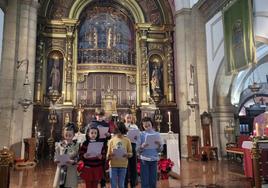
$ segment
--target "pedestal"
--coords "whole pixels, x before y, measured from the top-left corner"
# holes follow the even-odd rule
[[[180,176],[180,161],[179,144],[179,136],[180,135],[176,134],[160,133],[162,139],[165,145],[166,143],[167,147],[167,158],[171,158],[169,159],[174,162],[174,165],[172,170],[172,174],[174,174],[176,176]]]

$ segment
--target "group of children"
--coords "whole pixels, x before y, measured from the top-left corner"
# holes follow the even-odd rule
[[[63,134],[63,140],[60,142],[55,144],[55,156],[66,154],[69,157],[65,164],[61,164],[56,156],[55,161],[58,164],[54,181],[53,187],[75,188],[78,184],[78,174],[85,182],[87,188],[97,188],[99,183],[101,183],[101,187],[105,187],[105,174],[107,161],[109,164],[109,173],[111,188],[127,188],[130,181],[130,187],[135,187],[137,184],[137,159],[140,159],[141,166],[140,175],[142,188],[156,188],[157,178],[157,162],[159,159],[158,153],[162,151],[162,145],[161,141],[155,141],[156,148],[147,147],[149,145],[145,142],[147,135],[158,134],[160,139],[159,133],[154,130],[152,120],[148,117],[144,117],[142,120],[142,127],[143,131],[131,141],[126,135],[129,130],[134,129],[140,130],[133,122],[132,114],[127,114],[125,117],[125,122],[117,122],[112,135],[109,133],[105,134],[106,138],[102,139],[100,137],[99,127],[110,126],[104,120],[98,117],[96,121],[89,125],[85,132],[85,140],[79,147],[79,144],[74,138],[76,131],[76,126],[72,123],[68,123],[64,129]],[[102,142],[103,144],[100,152],[97,156],[90,153],[88,153],[88,147],[92,147],[90,144],[95,142]],[[119,150],[124,151],[120,157],[118,154]]]

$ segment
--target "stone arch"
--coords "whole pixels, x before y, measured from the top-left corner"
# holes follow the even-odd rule
[[[140,7],[137,3],[136,1],[129,1],[113,0],[116,2],[124,7],[125,7],[130,11],[134,18],[136,23],[145,23],[145,19],[141,8]],[[87,5],[94,1],[92,0],[83,0],[79,1],[75,1],[75,2],[71,8],[69,13],[68,17],[72,19],[78,19],[81,13]]]
[[[174,24],[173,17],[174,11],[171,7],[171,3],[167,0],[163,1],[152,0],[126,1],[118,0],[114,0],[114,1],[128,9],[135,18],[135,23],[146,23],[144,22],[151,23],[156,25],[169,24]],[[95,0],[80,0],[76,1],[72,0],[50,0],[46,1],[42,1],[42,9],[38,12],[42,15],[50,19],[73,18],[78,18],[80,14],[84,7],[90,3],[95,2]]]

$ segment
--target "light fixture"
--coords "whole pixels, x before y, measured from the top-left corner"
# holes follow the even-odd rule
[[[26,72],[24,81],[23,85],[23,89],[24,95],[22,99],[19,99],[18,103],[23,107],[24,112],[26,112],[30,105],[34,104],[33,103],[32,99],[32,95],[31,88],[28,76],[29,59],[28,61],[28,59],[24,59],[20,61],[17,61],[17,68],[18,70],[25,61],[26,63]]]
[[[262,87],[262,85],[258,84],[255,80],[255,74],[254,76],[255,67],[255,63],[253,63],[252,70],[253,77],[252,75],[253,79],[253,83],[250,85],[248,85],[248,89],[252,90],[250,91],[254,93],[255,93],[259,91]]]
[[[192,97],[190,101],[187,101],[187,105],[191,108],[194,109],[199,105],[197,101],[193,98]]]
[[[262,86],[256,82],[254,80],[253,84],[249,85],[248,88],[249,90],[250,88],[251,92],[256,93],[254,92],[258,92],[261,88]]]

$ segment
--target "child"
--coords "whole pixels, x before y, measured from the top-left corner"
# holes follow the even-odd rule
[[[95,112],[95,114],[96,120],[94,120],[88,125],[91,127],[95,127],[99,128],[104,127],[109,127],[109,125],[105,120],[105,111],[102,109],[97,108]],[[104,159],[103,164],[103,176],[100,183],[101,184],[101,188],[105,188],[106,182],[106,175],[105,177],[106,169],[106,162]],[[105,138],[101,138],[100,137],[99,142],[103,142],[105,148],[107,148],[107,145],[108,141],[111,137],[110,130],[106,133],[105,134]]]
[[[74,123],[68,123],[64,129],[63,132],[64,141],[63,139],[61,142],[55,143],[55,162],[58,164],[54,180],[53,186],[54,188],[58,187],[63,188],[76,188],[78,184],[76,165],[75,166],[78,154],[79,146],[79,145],[73,138],[77,129]],[[66,154],[68,155],[70,159],[65,163],[67,164],[60,165],[60,161],[56,158],[60,155],[64,155],[62,154]]]
[[[132,155],[132,151],[131,144],[130,140],[126,137],[124,136],[127,132],[127,130],[123,122],[119,122],[114,132],[115,136],[108,142],[108,145],[107,158],[111,161],[109,162],[110,166],[109,176],[110,175],[111,188],[117,188],[117,184],[119,188],[124,188],[124,182],[126,174],[128,162],[128,157],[129,159]],[[120,150],[122,155],[120,157]],[[117,150],[117,154],[116,152],[115,150]]]
[[[128,163],[128,168],[125,180],[125,188],[129,187],[128,186],[128,178],[130,178],[130,184],[131,188],[134,188],[137,184],[137,161],[136,148],[136,144],[139,144],[140,142],[140,138],[139,136],[133,141],[131,141],[132,151],[133,154],[131,158],[129,158]],[[132,116],[133,115],[128,113],[125,117],[125,125],[128,130],[135,130],[133,129],[140,130],[134,122],[134,117]]]
[[[139,148],[141,163],[141,187],[144,188],[154,188],[156,187],[157,179],[157,161],[159,160],[159,156],[158,153],[161,152],[162,148],[162,141],[155,141],[155,144],[159,147],[155,148],[149,149],[147,144],[145,142],[146,137],[151,134],[157,134],[160,139],[160,134],[153,129],[153,124],[151,118],[147,117],[142,118],[142,126],[144,130],[141,134],[141,144]]]
[[[103,176],[103,163],[105,160],[106,151],[104,145],[102,148],[102,153],[96,157],[97,156],[90,156],[89,152],[88,154],[87,152],[88,144],[94,142],[99,141],[99,131],[97,127],[91,127],[86,130],[86,140],[82,145],[80,149],[79,156],[81,161],[82,160],[84,164],[84,165],[81,171],[80,177],[85,180],[86,186],[86,188],[97,188],[99,183]]]

